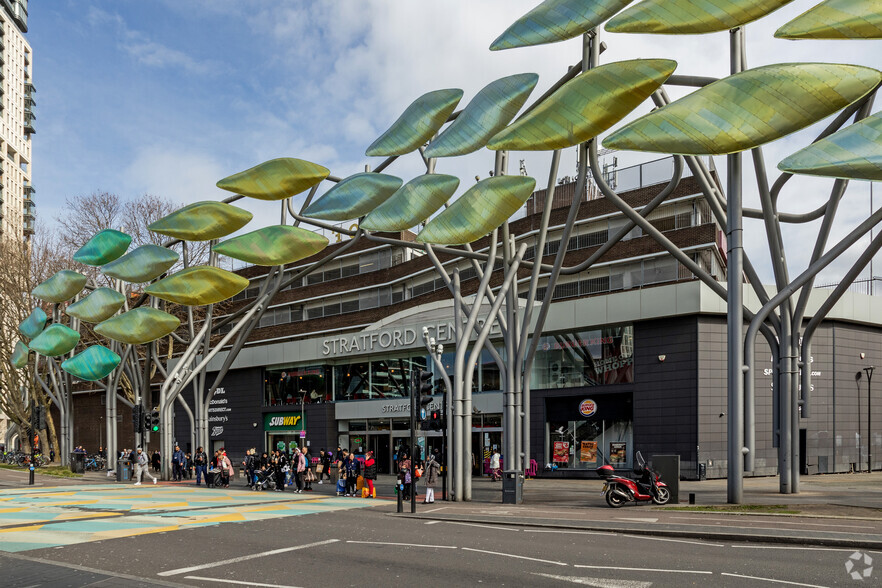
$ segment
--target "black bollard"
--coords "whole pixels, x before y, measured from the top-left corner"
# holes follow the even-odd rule
[[[397,513],[403,513],[403,492],[404,484],[397,484]]]
[[[696,503],[696,494],[694,493],[689,493],[689,504],[691,505],[695,505]]]

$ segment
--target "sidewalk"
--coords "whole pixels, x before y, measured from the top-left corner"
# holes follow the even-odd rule
[[[473,500],[469,502],[437,502],[431,506],[418,504],[416,516],[409,514],[409,504],[400,516],[459,523],[547,527],[580,531],[595,531],[700,539],[711,541],[750,541],[882,550],[882,473],[849,474],[802,477],[799,494],[778,494],[778,478],[749,478],[744,481],[743,504],[764,507],[766,512],[724,512],[717,510],[697,512],[687,510],[689,493],[695,493],[696,507],[733,508],[727,504],[727,480],[680,481],[680,505],[657,506],[628,504],[619,509],[609,508],[601,496],[602,480],[526,480],[524,488],[524,502],[520,505],[502,505],[500,483],[477,478],[473,480]],[[775,512],[774,505],[780,505],[785,512]]]

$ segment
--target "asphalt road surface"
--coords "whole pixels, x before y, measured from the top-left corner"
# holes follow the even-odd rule
[[[882,569],[882,553],[864,553],[852,560],[854,550],[632,536],[621,534],[471,524],[398,518],[388,512],[388,502],[377,507],[321,512],[309,515],[186,527],[176,530],[0,555],[0,582],[5,586],[139,586],[143,585],[324,587],[331,586],[554,586],[581,585],[615,588],[636,588],[652,586],[879,586]],[[876,568],[862,581],[853,580],[850,573],[861,574],[870,567],[865,555],[875,560]]]

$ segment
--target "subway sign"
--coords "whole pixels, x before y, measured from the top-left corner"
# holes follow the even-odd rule
[[[264,430],[298,430],[302,428],[302,415],[299,413],[276,413],[265,415]]]

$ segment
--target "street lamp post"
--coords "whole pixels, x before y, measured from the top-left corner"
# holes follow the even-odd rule
[[[874,370],[874,366],[869,366],[862,369],[867,374],[868,388],[868,401],[867,422],[868,432],[867,436],[868,446],[868,473],[872,471],[872,435],[871,422],[872,424],[871,415],[872,415],[871,408],[872,389],[871,384],[872,377]]]

